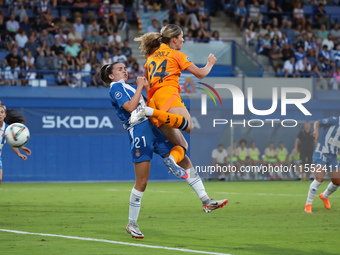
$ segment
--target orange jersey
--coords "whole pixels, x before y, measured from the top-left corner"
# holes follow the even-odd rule
[[[179,80],[182,70],[186,70],[189,66],[193,64],[184,53],[170,48],[168,45],[163,43],[159,48],[148,57],[145,66],[148,72],[148,79],[150,83],[151,88],[149,92],[152,94],[161,87],[166,86],[176,86],[180,91]]]

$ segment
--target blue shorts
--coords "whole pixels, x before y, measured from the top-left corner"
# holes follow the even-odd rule
[[[130,148],[133,160],[132,159],[133,163],[142,162],[151,160],[153,156],[153,152],[163,157],[170,152],[173,146],[167,139],[159,129],[152,124],[150,120],[147,120],[135,126],[128,131],[129,132]]]
[[[322,165],[326,166],[327,170],[331,171],[336,170],[339,168],[339,163],[337,157],[338,156],[334,154],[330,154],[324,153],[314,152],[313,155],[313,164],[318,165]]]

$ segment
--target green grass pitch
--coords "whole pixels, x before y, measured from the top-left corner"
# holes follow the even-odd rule
[[[239,255],[252,254],[339,254],[340,200],[340,191],[334,193],[330,200],[333,207],[330,211],[325,209],[321,200],[316,195],[313,206],[313,214],[305,214],[303,211],[310,182],[206,182],[205,186],[209,195],[218,199],[229,198],[229,203],[223,208],[206,215],[202,210],[201,203],[189,186],[184,182],[150,182],[142,200],[142,207],[138,223],[145,237],[143,240],[132,239],[125,231],[128,217],[129,198],[133,183],[100,183],[2,184],[0,192],[0,229],[6,229],[30,232],[83,237],[179,248]],[[57,237],[51,237],[10,233],[0,231],[0,255],[28,255],[79,254],[83,255],[130,254],[194,254],[186,252],[79,240],[73,240]],[[324,191],[329,181],[325,181],[320,188],[318,194]]]

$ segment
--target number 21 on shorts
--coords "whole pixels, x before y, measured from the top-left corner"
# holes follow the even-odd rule
[[[140,146],[146,147],[146,143],[145,136],[141,136],[143,137],[135,137],[134,142],[134,147],[138,149],[138,148],[142,147]],[[141,146],[140,144],[141,142]]]

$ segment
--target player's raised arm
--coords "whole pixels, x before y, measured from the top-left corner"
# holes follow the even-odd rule
[[[320,122],[319,121],[315,121],[314,123],[313,130],[314,128],[313,135],[315,138],[316,141],[319,135],[319,126]]]
[[[194,64],[190,65],[186,70],[188,71],[197,77],[197,78],[202,79],[206,77],[210,72],[212,68],[215,64],[217,60],[212,53],[208,57],[207,63],[205,67],[201,68],[198,67]]]
[[[10,146],[15,153],[24,161],[27,159],[27,156],[20,153],[19,149],[15,147]]]

